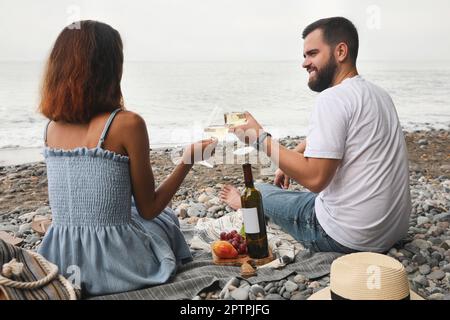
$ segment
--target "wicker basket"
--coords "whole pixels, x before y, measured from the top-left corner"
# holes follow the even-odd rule
[[[70,282],[58,273],[58,267],[50,262],[40,255],[35,252],[17,247],[0,240],[0,300],[75,300],[80,296],[80,291],[75,289]]]

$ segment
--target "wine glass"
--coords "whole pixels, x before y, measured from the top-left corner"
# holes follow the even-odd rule
[[[216,124],[213,124],[208,126],[204,128],[203,133],[203,138],[206,139],[214,139],[218,141],[220,143],[224,141],[229,129],[228,126]],[[209,168],[213,168],[214,166],[214,160],[212,156],[207,160],[204,160],[196,163],[203,165]]]
[[[225,124],[230,127],[233,126],[237,126],[242,125],[247,123],[246,117],[244,112],[227,112],[229,113],[224,113],[224,116]],[[233,154],[236,155],[240,156],[249,154],[257,149],[251,146],[244,146],[246,147],[239,148],[234,151]]]

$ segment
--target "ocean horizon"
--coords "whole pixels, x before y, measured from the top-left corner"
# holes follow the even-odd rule
[[[203,128],[211,124],[223,124],[223,113],[230,111],[248,111],[277,138],[306,135],[309,116],[316,94],[307,87],[307,74],[300,61],[231,61],[175,62],[125,61],[122,82],[122,88],[126,109],[139,113],[146,121],[152,148],[179,146],[201,139]],[[408,131],[423,129],[450,129],[450,61],[362,61],[357,64],[361,76],[383,88],[393,97],[402,126]],[[0,151],[0,163],[17,164],[22,157],[37,158],[24,150],[37,150],[43,147],[43,132],[46,120],[37,110],[41,82],[45,61],[0,61]]]

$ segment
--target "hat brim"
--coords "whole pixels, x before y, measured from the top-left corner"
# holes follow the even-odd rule
[[[330,287],[327,287],[311,295],[307,300],[331,300],[331,298]],[[425,299],[416,293],[410,290],[410,300],[425,300]]]

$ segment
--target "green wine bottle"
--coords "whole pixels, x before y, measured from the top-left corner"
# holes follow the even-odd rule
[[[245,188],[241,195],[241,202],[242,206],[241,211],[243,215],[244,227],[246,238],[247,248],[249,257],[255,259],[260,259],[269,256],[267,234],[261,194],[254,186],[251,165],[247,163],[243,165]]]

